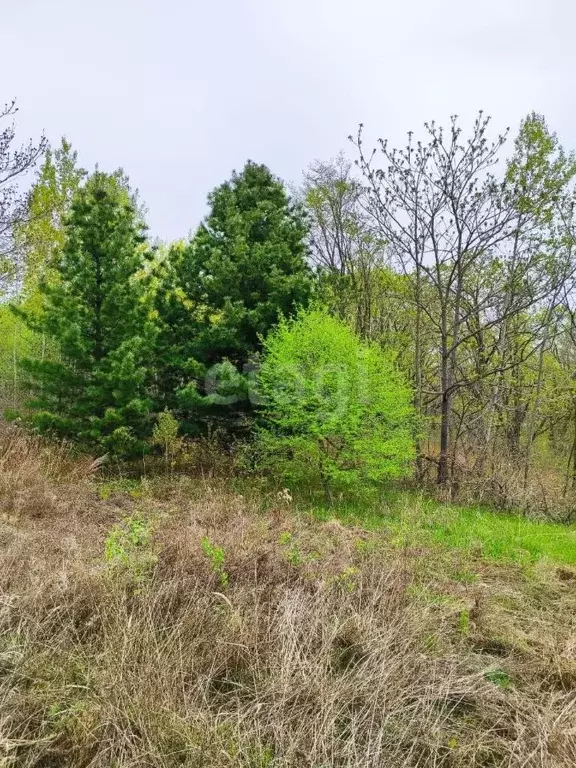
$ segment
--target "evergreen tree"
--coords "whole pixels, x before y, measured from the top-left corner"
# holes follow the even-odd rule
[[[282,183],[263,165],[248,162],[242,171],[214,190],[209,197],[211,211],[190,243],[174,245],[166,261],[158,294],[158,310],[164,322],[159,339],[159,369],[163,372],[159,384],[166,406],[173,408],[177,404],[190,425],[198,425],[208,419],[223,420],[229,424],[247,413],[245,368],[261,347],[261,339],[281,316],[290,316],[298,306],[307,305],[313,283],[306,257],[306,222],[302,210],[291,202]]]
[[[96,172],[75,192],[65,227],[64,244],[53,265],[58,278],[52,281],[42,280],[40,286],[44,307],[40,316],[25,313],[28,324],[57,342],[61,360],[27,360],[24,365],[31,377],[36,392],[34,421],[38,427],[101,448],[127,454],[141,449],[148,430],[148,415],[152,405],[148,397],[150,353],[154,330],[153,317],[142,271],[148,251],[145,239],[145,226],[125,177],[120,171],[112,175]]]

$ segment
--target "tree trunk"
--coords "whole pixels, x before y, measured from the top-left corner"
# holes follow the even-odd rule
[[[536,430],[536,425],[540,404],[540,398],[543,381],[543,369],[545,349],[548,336],[548,325],[546,324],[544,336],[539,354],[537,383],[536,386],[536,395],[534,405],[530,417],[528,427],[525,457],[524,472],[524,489],[527,488],[531,465],[532,451]]]
[[[415,408],[418,416],[422,416],[422,376],[421,353],[421,328],[422,324],[421,295],[421,282],[420,267],[418,263],[416,267],[416,284],[415,289],[416,297],[416,316],[414,342],[415,346],[414,381],[415,386],[414,399]],[[418,433],[415,437],[416,457],[416,473],[418,482],[422,482],[423,476],[422,451],[421,442]]]
[[[440,454],[438,468],[438,476],[437,483],[442,487],[447,487],[449,480],[449,450],[450,428],[451,402],[449,362],[449,356],[446,349],[447,344],[443,341],[443,348],[441,366],[441,387],[442,391],[441,408],[440,443]]]
[[[573,433],[572,456],[573,463],[572,468],[572,490],[576,489],[576,399],[574,405],[574,414]]]

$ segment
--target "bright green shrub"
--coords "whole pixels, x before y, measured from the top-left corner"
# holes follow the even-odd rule
[[[223,548],[214,545],[209,538],[205,536],[202,538],[201,543],[202,551],[211,564],[212,571],[217,575],[223,588],[227,586],[229,578],[228,574],[225,569],[225,554]]]
[[[414,413],[410,388],[390,360],[378,347],[364,343],[344,324],[323,311],[316,309],[300,313],[296,320],[282,322],[267,338],[264,345],[264,355],[258,378],[262,420],[258,441],[265,463],[282,474],[288,483],[322,485],[329,499],[337,486],[345,487],[365,483],[377,483],[409,473],[414,455]]]
[[[105,541],[105,560],[110,573],[121,574],[138,587],[151,577],[157,561],[157,556],[153,546],[153,527],[151,522],[136,515],[125,518],[111,529]]]
[[[182,438],[178,436],[179,428],[179,423],[170,410],[166,409],[157,415],[157,421],[150,440],[151,444],[160,448],[164,455],[166,470],[169,470],[175,457],[182,450]]]

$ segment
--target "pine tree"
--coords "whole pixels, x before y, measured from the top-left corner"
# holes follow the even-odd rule
[[[233,173],[232,178],[215,189],[209,197],[210,212],[190,243],[176,245],[171,249],[158,293],[158,309],[164,323],[158,346],[164,378],[159,384],[167,406],[173,409],[177,403],[189,426],[211,420],[228,424],[242,420],[248,410],[246,368],[261,346],[261,338],[284,316],[291,316],[298,307],[308,304],[312,285],[311,273],[307,263],[306,222],[302,210],[290,200],[283,185],[266,166],[248,162],[241,173]]]
[[[57,342],[61,360],[29,360],[24,363],[36,392],[34,421],[39,428],[78,440],[91,446],[126,454],[140,451],[148,431],[151,403],[148,396],[150,354],[154,331],[153,317],[143,275],[143,268],[148,251],[145,238],[145,226],[125,176],[120,172],[110,175],[96,171],[78,191],[72,201],[70,214],[66,221],[64,246],[53,264],[57,280],[39,282],[45,308],[39,318],[26,313],[27,323]]]

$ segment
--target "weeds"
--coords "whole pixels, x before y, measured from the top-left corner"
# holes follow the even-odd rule
[[[497,669],[485,672],[485,679],[497,686],[504,689],[509,689],[512,685],[512,679],[507,673],[502,670]]]
[[[131,487],[117,488],[103,501],[93,488],[78,481],[71,501],[65,480],[37,474],[43,460],[31,458],[20,474],[31,498],[55,498],[51,507],[20,517],[0,541],[0,709],[2,764],[9,768],[141,768],[337,768],[533,768],[572,768],[576,763],[576,600],[571,565],[549,566],[554,551],[565,557],[565,547],[552,548],[528,570],[512,557],[499,562],[468,547],[435,542],[437,526],[460,525],[450,510],[441,512],[441,520],[418,523],[412,536],[404,529],[402,546],[394,545],[393,513],[372,530],[299,514],[295,504],[280,504],[262,515],[258,503],[216,485],[178,477],[150,483],[144,496],[134,497]],[[295,569],[288,553],[296,546],[302,563]],[[17,472],[15,459],[6,461]]]
[[[470,615],[468,609],[464,609],[459,613],[458,622],[458,629],[461,635],[465,637],[469,635],[470,631]]]
[[[176,456],[183,450],[183,439],[178,435],[179,429],[179,423],[172,413],[167,409],[159,414],[150,441],[151,445],[159,447],[163,451],[166,472],[172,474]]]
[[[285,531],[281,535],[279,539],[280,544],[284,549],[287,561],[295,568],[297,568],[303,564],[303,557],[299,547],[295,542],[293,534],[289,531]]]
[[[228,584],[229,577],[224,568],[225,560],[224,550],[220,547],[214,545],[208,537],[203,537],[201,543],[202,550],[207,559],[209,560],[212,570],[217,576],[220,582],[221,587],[225,588]]]
[[[124,518],[119,524],[113,527],[106,538],[104,547],[106,564],[112,573],[125,575],[136,587],[141,587],[150,577],[157,561],[157,556],[152,547],[152,540],[153,528],[151,523],[137,515]]]

